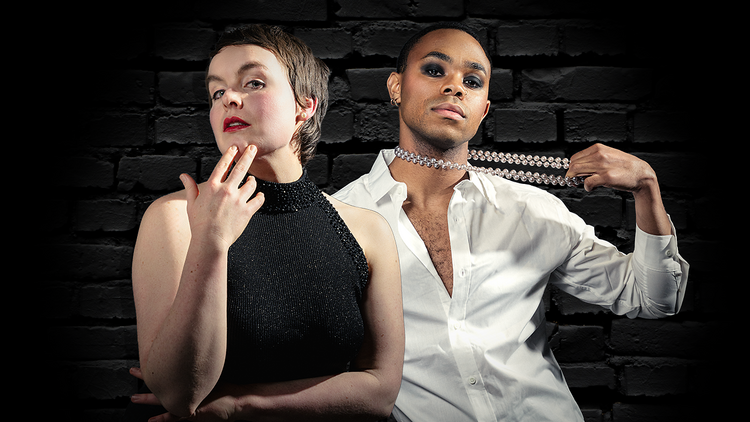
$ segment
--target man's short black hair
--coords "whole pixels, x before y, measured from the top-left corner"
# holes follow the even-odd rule
[[[464,24],[456,22],[442,22],[425,27],[409,39],[401,49],[397,62],[397,73],[403,73],[406,67],[408,56],[411,51],[423,36],[431,32],[442,29],[454,29],[462,31],[470,35],[479,43],[491,65],[492,65],[492,60],[483,43],[479,39],[475,31],[468,26]]]

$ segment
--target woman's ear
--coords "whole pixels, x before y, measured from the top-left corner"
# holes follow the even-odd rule
[[[401,101],[400,86],[400,77],[401,75],[395,72],[392,72],[389,77],[387,81],[387,86],[391,101],[394,105],[398,105]]]
[[[313,116],[313,114],[317,111],[318,103],[317,98],[305,98],[305,107],[299,107],[298,114],[298,121],[305,121]]]

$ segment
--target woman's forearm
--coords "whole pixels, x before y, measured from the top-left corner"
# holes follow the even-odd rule
[[[277,383],[229,386],[230,393],[234,396],[239,410],[238,419],[247,419],[256,422],[289,421],[333,421],[340,420],[353,421],[357,420],[370,421],[387,417],[393,408],[400,386],[400,368],[393,368],[390,375],[387,371],[359,371],[343,373],[335,376],[297,380]]]
[[[150,348],[147,359],[141,363],[146,383],[171,413],[181,416],[189,416],[216,385],[223,367],[226,350],[226,283],[227,251],[191,241],[186,258],[178,290],[170,310]]]

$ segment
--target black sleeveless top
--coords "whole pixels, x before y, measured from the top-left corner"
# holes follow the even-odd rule
[[[280,184],[258,180],[258,190],[265,194],[265,203],[251,219],[244,232],[230,248],[228,260],[228,338],[226,359],[221,380],[237,384],[282,381],[334,374],[346,371],[349,363],[357,354],[364,338],[364,327],[359,305],[368,279],[368,267],[363,251],[337,212],[305,172],[297,182]]]

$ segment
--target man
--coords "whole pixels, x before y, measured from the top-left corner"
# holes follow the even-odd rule
[[[633,192],[637,214],[636,245],[634,253],[626,256],[606,242],[596,238],[591,227],[565,209],[560,200],[538,188],[454,166],[427,167],[394,156],[394,150],[382,150],[370,172],[333,195],[344,202],[378,211],[388,220],[397,240],[401,267],[406,340],[403,380],[394,414],[398,421],[583,421],[582,415],[548,346],[542,295],[548,282],[581,299],[632,317],[658,318],[676,313],[681,305],[689,265],[678,255],[674,230],[662,204],[656,176],[648,164],[631,155],[598,144],[571,157],[567,177],[584,177],[586,191],[602,186]],[[399,147],[410,153],[460,164],[467,163],[468,143],[489,111],[488,91],[491,61],[470,30],[458,25],[433,26],[416,35],[403,49],[397,70],[388,79],[388,89],[400,116]]]

